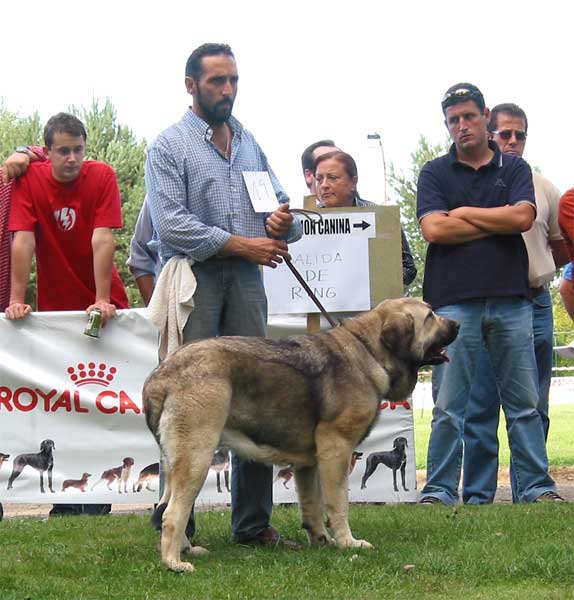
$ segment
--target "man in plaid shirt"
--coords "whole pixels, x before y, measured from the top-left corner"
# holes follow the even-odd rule
[[[147,194],[156,243],[163,266],[172,257],[180,255],[193,260],[193,273],[197,282],[194,298],[195,307],[187,322],[183,335],[185,341],[222,335],[266,336],[267,303],[259,265],[274,267],[288,256],[287,242],[299,239],[302,227],[289,211],[288,199],[270,167],[264,154],[252,135],[231,114],[237,90],[238,75],[234,56],[229,46],[222,44],[203,44],[191,54],[186,65],[186,89],[193,98],[193,105],[180,121],[163,132],[148,148],[146,171]],[[268,545],[276,545],[280,535],[269,524],[272,508],[272,468],[233,456],[232,468],[232,529],[235,542]],[[267,215],[255,212],[243,179],[243,172],[268,172],[279,206],[275,211]],[[195,529],[192,514],[186,532],[191,539]]]

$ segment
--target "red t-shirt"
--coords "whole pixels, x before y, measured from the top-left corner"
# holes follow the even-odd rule
[[[84,161],[78,178],[72,182],[60,183],[53,177],[50,162],[31,164],[26,174],[14,183],[10,223],[10,231],[34,231],[36,244],[38,311],[81,310],[95,302],[95,283],[93,266],[92,237],[94,229],[99,227],[122,228],[120,195],[115,174],[111,167],[103,163],[92,161]],[[128,300],[123,284],[114,265],[112,274],[111,301],[117,308],[128,308]]]

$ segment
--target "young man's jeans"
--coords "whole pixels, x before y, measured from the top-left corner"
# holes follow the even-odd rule
[[[465,413],[478,362],[483,346],[487,349],[497,381],[506,418],[510,448],[516,472],[518,499],[522,502],[532,502],[544,492],[555,489],[555,483],[549,475],[542,422],[537,409],[538,391],[532,327],[532,306],[528,300],[515,297],[497,297],[470,301],[439,308],[436,313],[460,322],[459,336],[447,349],[451,361],[433,368],[433,399],[435,403],[427,463],[427,482],[420,495],[435,497],[445,504],[457,503],[463,451],[463,432]]]
[[[184,331],[184,342],[221,335],[265,336],[267,328],[267,301],[259,267],[240,258],[215,258],[193,265],[192,269],[197,281],[197,287],[194,297],[195,307],[189,318]],[[232,531],[235,541],[241,541],[253,537],[268,526],[273,506],[272,492],[273,476],[272,467],[246,460],[234,455],[232,459],[231,488],[232,512]],[[188,537],[192,538],[195,530],[194,516],[192,511],[186,531]]]
[[[483,351],[480,357],[465,416],[464,433],[463,501],[470,504],[493,503],[497,485],[499,444],[497,435],[500,412],[500,397],[493,370],[487,352]],[[534,344],[538,378],[538,401],[537,408],[542,420],[545,439],[547,439],[549,426],[549,393],[552,371],[553,347],[553,320],[551,294],[546,290],[533,298],[533,322]],[[518,502],[517,482],[512,460],[510,472],[513,501]]]

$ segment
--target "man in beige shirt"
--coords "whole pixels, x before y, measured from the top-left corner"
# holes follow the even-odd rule
[[[538,370],[539,400],[537,408],[541,416],[546,439],[549,426],[548,403],[552,366],[553,342],[553,325],[552,304],[548,286],[555,276],[556,270],[568,261],[566,249],[558,223],[558,207],[560,192],[552,183],[538,173],[533,173],[537,213],[536,219],[531,229],[523,234],[529,261],[529,280],[533,310],[533,322],[535,353]],[[471,504],[492,503],[496,491],[498,468],[498,439],[497,434],[500,411],[500,399],[491,364],[485,351],[481,357],[465,415],[464,436],[464,459],[463,502]],[[492,110],[488,128],[491,137],[498,145],[503,153],[513,154],[522,157],[526,144],[528,121],[525,112],[514,103],[496,105]],[[517,480],[511,463],[511,480],[513,500],[517,502]]]

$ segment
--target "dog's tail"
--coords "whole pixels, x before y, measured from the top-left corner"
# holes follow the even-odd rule
[[[165,388],[158,379],[162,379],[154,376],[162,364],[157,369],[152,372],[144,384],[142,395],[143,408],[145,413],[146,422],[148,427],[159,445],[159,424],[166,396],[166,392]]]

